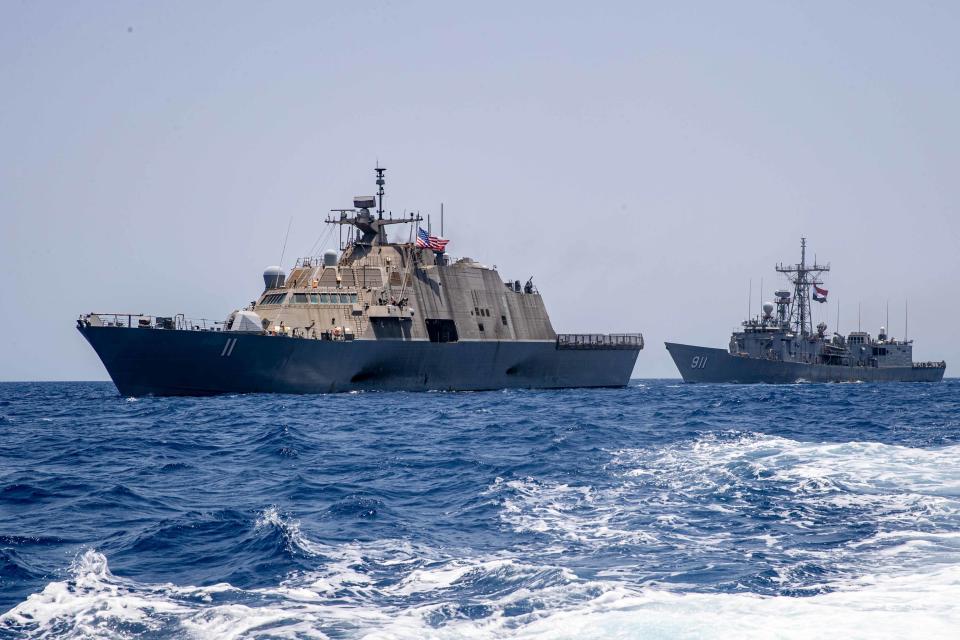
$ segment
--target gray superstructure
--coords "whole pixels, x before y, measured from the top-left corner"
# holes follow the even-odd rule
[[[277,266],[264,271],[264,290],[252,304],[232,312],[225,322],[190,321],[183,316],[90,313],[80,317],[77,327],[95,349],[121,393],[128,395],[194,395],[231,392],[280,392],[303,393],[361,390],[485,389],[511,387],[597,387],[626,385],[644,340],[640,334],[556,334],[534,281],[503,281],[497,270],[469,258],[451,259],[442,248],[412,242],[389,242],[387,228],[406,223],[419,228],[420,215],[392,218],[383,211],[384,169],[376,168],[378,196],[355,198],[353,209],[337,209],[325,222],[348,232],[341,251],[299,259],[289,274]]]
[[[827,336],[827,324],[821,321],[814,330],[811,309],[811,300],[825,301],[827,291],[821,288],[821,274],[830,270],[829,265],[807,264],[806,259],[806,238],[801,240],[801,261],[793,265],[777,265],[776,270],[786,276],[793,286],[791,290],[776,290],[773,302],[764,302],[762,315],[743,321],[742,330],[733,332],[727,350],[666,342],[666,346],[685,382],[786,383],[803,382],[890,381],[940,381],[946,369],[945,362],[912,362],[913,341],[906,339],[898,340],[888,335],[884,326],[875,339],[867,332],[857,331],[845,336],[835,333]]]

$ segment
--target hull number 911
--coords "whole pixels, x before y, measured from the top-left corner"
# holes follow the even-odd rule
[[[691,367],[693,369],[703,369],[706,365],[709,357],[705,356],[695,356],[692,358]]]

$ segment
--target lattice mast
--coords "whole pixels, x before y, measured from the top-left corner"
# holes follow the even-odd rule
[[[807,265],[805,260],[806,238],[801,238],[801,262],[794,265],[777,264],[776,271],[785,274],[794,286],[794,299],[791,307],[789,321],[795,332],[802,336],[808,336],[813,334],[812,319],[810,309],[810,286],[823,284],[819,277],[821,273],[831,270],[829,264],[825,265],[817,264]]]

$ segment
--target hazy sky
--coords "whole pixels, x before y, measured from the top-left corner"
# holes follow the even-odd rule
[[[259,294],[262,268],[279,260],[287,223],[293,217],[286,264],[310,249],[322,232],[325,212],[372,190],[375,159],[387,167],[387,208],[436,212],[444,201],[450,252],[497,265],[506,279],[535,278],[558,331],[642,331],[648,341],[634,372],[638,377],[677,376],[663,340],[722,346],[747,311],[749,279],[758,308],[760,277],[768,294],[777,284],[774,263],[798,260],[801,234],[821,261],[831,262],[829,309],[818,307],[832,328],[839,298],[842,331],[855,329],[859,301],[865,327],[875,334],[889,299],[892,334],[901,337],[907,297],[916,358],[948,360],[948,375],[960,373],[958,280],[960,227],[960,4],[953,2],[460,3],[0,2],[0,379],[106,379],[105,370],[73,325],[80,312],[113,310],[221,319]]]

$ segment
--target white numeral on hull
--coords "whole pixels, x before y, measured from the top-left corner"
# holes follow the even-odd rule
[[[232,354],[233,350],[236,345],[237,339],[235,338],[228,338],[226,342],[220,355],[222,357],[228,357]]]
[[[708,360],[708,356],[694,356],[691,363],[691,369],[701,369],[705,368]]]

